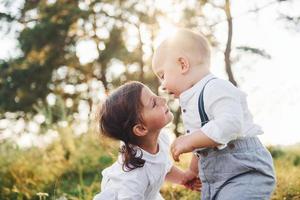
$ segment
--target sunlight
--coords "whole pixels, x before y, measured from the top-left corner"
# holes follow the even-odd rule
[[[52,93],[48,94],[50,95],[47,95],[46,99],[48,104],[51,106],[55,105],[56,100],[56,96]]]
[[[154,44],[153,44],[155,48],[165,39],[172,36],[175,32],[176,32],[177,28],[173,23],[166,19],[160,19],[159,22],[160,29],[157,36],[154,41]]]
[[[173,4],[171,0],[166,0],[162,1],[160,0],[156,0],[154,4],[156,8],[157,8],[161,10],[166,11],[170,10],[173,6]]]
[[[99,55],[97,50],[97,46],[94,41],[90,40],[81,40],[83,41],[79,41],[76,45],[76,54],[79,59],[81,64],[86,64],[90,62],[91,62],[97,58],[98,58]]]

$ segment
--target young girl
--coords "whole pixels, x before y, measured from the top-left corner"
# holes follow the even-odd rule
[[[186,185],[192,183],[190,189],[199,189],[201,185],[197,178],[185,173],[173,166],[169,156],[169,145],[168,136],[160,130],[173,120],[173,116],[166,104],[165,99],[157,96],[147,87],[139,82],[130,82],[120,87],[105,100],[100,112],[100,129],[103,134],[114,139],[121,140],[122,144],[120,152],[121,154],[116,162],[102,172],[103,178],[101,184],[101,192],[94,197],[94,200],[134,199],[143,200],[159,200],[163,199],[159,192],[160,188],[165,180],[180,184]]]

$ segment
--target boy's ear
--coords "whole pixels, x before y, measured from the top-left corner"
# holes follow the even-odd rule
[[[179,63],[181,67],[181,71],[183,74],[189,71],[190,67],[190,65],[187,58],[183,57],[179,57],[178,60]]]
[[[133,128],[133,133],[137,136],[143,136],[147,135],[148,131],[146,127],[144,125],[140,124],[136,124]]]

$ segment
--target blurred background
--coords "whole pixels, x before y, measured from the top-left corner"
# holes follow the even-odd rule
[[[183,1],[177,0],[114,0],[0,0],[0,190],[0,199],[76,199],[91,199],[94,194],[99,191],[101,178],[100,171],[114,161],[118,152],[118,142],[99,137],[96,123],[97,109],[102,100],[115,88],[129,80],[139,80],[146,84],[157,93],[159,84],[151,70],[151,60],[154,49],[178,27],[184,27],[206,35],[212,46],[212,72],[221,78],[227,79],[247,93],[249,105],[255,120],[266,131],[260,138],[272,153],[276,167],[278,183],[272,199],[300,199],[300,128],[297,115],[300,110],[300,77],[300,0],[187,0]],[[162,189],[163,196],[167,199],[199,199],[199,194],[185,190],[181,187],[166,184]],[[180,111],[177,100],[170,100],[169,105],[175,117],[173,122],[169,127],[170,133],[177,136],[183,133]],[[185,168],[189,159],[187,154],[185,160],[180,166]]]

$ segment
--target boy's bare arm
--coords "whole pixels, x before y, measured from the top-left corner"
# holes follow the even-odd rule
[[[179,158],[180,154],[185,153],[191,152],[196,149],[198,148],[209,147],[215,147],[219,145],[221,145],[207,136],[200,130],[197,131],[191,134],[181,136],[176,139],[175,140],[172,145],[171,148],[171,152],[173,157],[175,161],[179,161]]]

